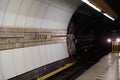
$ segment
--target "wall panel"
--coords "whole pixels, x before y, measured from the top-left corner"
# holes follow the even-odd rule
[[[40,46],[40,55],[42,66],[48,64],[48,60],[47,56],[46,49],[47,48],[45,44],[44,46]]]
[[[35,1],[34,1],[32,6],[31,4],[31,9],[28,14],[26,21],[26,26],[28,26],[28,28],[31,27],[35,26],[33,27],[38,28],[40,28],[33,25],[35,24],[35,19],[41,4],[39,3],[41,2]]]
[[[2,66],[1,62],[2,58],[1,60],[1,53],[0,55],[0,80],[4,80],[3,70],[1,64]]]
[[[24,57],[23,48],[19,48],[21,49],[13,49],[13,54],[14,58],[13,56],[14,62],[15,66],[14,64],[15,67],[16,75],[19,75],[26,72],[25,67]]]
[[[13,51],[11,50],[4,50],[6,51],[1,51],[1,62],[2,66],[1,64],[3,70],[3,74],[6,79],[16,76],[15,65]]]
[[[22,0],[9,0],[9,3],[7,8],[6,11],[4,19],[4,21],[3,25],[12,26],[14,26],[17,14],[19,8],[21,3],[22,3]]]
[[[3,25],[5,13],[8,5],[9,4],[9,0],[0,0],[0,25]]]
[[[67,31],[66,30],[71,17],[74,12],[81,3],[80,0],[0,0],[0,27],[5,27],[24,28],[29,28],[48,29],[53,29],[53,33],[57,32],[60,29]],[[11,47],[11,45],[10,44],[6,45],[7,49],[11,49],[9,50],[5,50],[1,49],[0,54],[0,80],[6,80],[8,79],[24,73],[32,70],[45,65],[68,57],[68,54],[66,45],[65,41],[59,40],[60,41],[48,42],[53,44],[48,44],[48,43],[41,45],[41,43],[38,45],[33,45],[31,48],[30,46],[24,47],[27,43],[25,44],[21,44],[22,48],[20,47]],[[6,29],[0,29],[1,34],[6,33],[6,34],[8,33],[1,31],[4,30],[8,30]],[[7,42],[13,41],[15,40],[10,40],[6,39]],[[4,42],[6,41],[1,39],[0,38],[0,42],[1,40]],[[5,45],[0,45],[0,46],[4,46],[5,48]],[[13,49],[13,48],[17,48],[18,49]],[[17,45],[19,44],[15,44],[15,46]],[[6,35],[9,36],[10,34]]]
[[[37,15],[35,19],[35,25],[33,26],[36,26],[40,28],[44,28],[44,25],[43,27],[41,26],[42,22],[43,19],[45,14],[48,7],[48,4],[42,2],[38,2],[41,4],[38,11]]]
[[[32,54],[33,58],[34,68],[38,68],[38,67],[42,66],[40,55],[40,53],[39,46],[34,46],[36,47],[32,47]],[[41,57],[42,57],[42,56],[41,55]]]
[[[33,1],[34,0],[23,0],[23,2],[22,3],[19,11],[18,14],[16,21],[16,26],[24,26],[25,28],[26,24],[26,20],[32,5]]]
[[[24,57],[25,67],[26,71],[29,71],[34,69],[34,66],[32,53],[32,47],[27,47],[29,48],[24,48],[24,52],[22,53],[24,53]]]

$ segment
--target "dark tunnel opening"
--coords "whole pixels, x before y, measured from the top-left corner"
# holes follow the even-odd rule
[[[86,62],[90,60],[96,60],[109,53],[109,51],[110,53],[112,48],[111,43],[107,43],[107,38],[112,38],[114,39],[118,37],[119,35],[119,30],[120,32],[118,25],[113,21],[107,18],[101,13],[96,11],[87,5],[85,4],[84,4],[80,6],[73,15],[69,24],[67,32],[67,37],[68,51],[70,55],[70,57],[75,59],[79,61]]]

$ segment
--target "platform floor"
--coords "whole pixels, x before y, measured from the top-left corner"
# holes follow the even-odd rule
[[[98,62],[89,69],[87,70],[81,75],[77,78],[74,80],[120,80],[120,75],[119,77],[120,73],[120,53],[111,53],[107,55],[100,59],[99,62]]]

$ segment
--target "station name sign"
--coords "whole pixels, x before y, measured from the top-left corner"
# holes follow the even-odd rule
[[[36,32],[32,37],[33,40],[50,40],[51,38],[51,33],[40,33]]]

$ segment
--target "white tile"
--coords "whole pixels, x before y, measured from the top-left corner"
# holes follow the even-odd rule
[[[34,69],[34,64],[33,60],[32,51],[31,52],[32,48],[33,47],[26,47],[28,48],[24,48],[24,55],[25,67],[26,71],[29,71]]]
[[[15,65],[16,73],[16,75],[18,75],[22,74],[26,72],[25,69],[24,57],[23,52],[24,49],[22,48],[18,49],[14,49],[13,52]]]
[[[56,46],[55,50],[56,48],[57,60],[61,60],[61,56],[60,53],[62,53],[58,50],[60,49],[59,44],[56,44]]]
[[[0,0],[0,25],[3,25],[3,21],[4,15],[7,5],[7,3],[10,1],[8,0]]]
[[[46,45],[42,45],[41,47],[40,45],[40,57],[42,65],[42,66],[48,64],[48,62],[46,50]]]
[[[32,53],[34,65],[35,68],[41,67],[42,66],[40,57],[40,53],[39,46],[34,46],[36,47],[32,47]]]
[[[66,43],[58,43],[60,44],[56,44],[57,48],[58,48],[57,51],[59,53],[57,53],[59,57],[59,59],[63,59],[68,57],[68,53]]]
[[[45,15],[45,14],[43,22],[42,22],[42,26],[46,28],[52,28],[52,29],[67,29],[68,24],[73,13],[64,10],[59,8],[57,8],[55,6],[50,6],[48,8]],[[48,25],[51,25],[51,26]],[[50,16],[51,15],[51,16]],[[52,27],[51,26],[52,26]]]
[[[52,48],[51,49],[53,57],[53,59],[52,57],[53,61],[57,61],[57,59],[56,48],[55,44],[52,44]]]
[[[53,19],[53,14],[54,16],[55,15],[57,14],[54,14],[55,10],[53,9],[55,8],[49,5],[45,15],[44,18],[42,25],[43,26],[45,26],[45,28],[52,28],[54,27],[50,27],[54,25],[57,27],[54,23],[56,22],[56,20],[53,24],[49,24],[47,24],[51,22],[52,23],[54,21],[55,17],[55,16],[54,17]],[[50,14],[51,16],[49,16]],[[52,25],[50,26],[48,25]]]
[[[62,53],[61,53],[63,58],[69,57],[68,56],[68,55],[66,43],[61,43],[61,47]]]
[[[29,11],[31,8],[31,6],[33,2],[33,0],[23,0],[23,4],[22,4],[19,12],[16,20],[16,26],[26,26],[26,20],[28,16]]]
[[[1,51],[0,54],[0,80],[5,80],[3,78],[3,74],[1,61]]]
[[[38,10],[40,6],[40,2],[36,1],[35,0],[28,15],[28,17],[26,21],[26,26],[34,27],[32,26],[37,27],[35,26],[34,25],[36,16],[38,12]]]
[[[14,26],[17,14],[19,8],[22,1],[23,0],[10,0],[6,11],[4,21],[4,25],[13,26]]]
[[[48,63],[50,63],[54,62],[54,55],[52,50],[53,46],[51,45],[47,45],[46,48],[47,55]]]
[[[14,61],[13,53],[12,50],[4,50],[6,51],[1,51],[1,61],[3,72],[5,78],[8,79],[13,77],[16,76],[15,66]]]
[[[58,50],[60,58],[61,59],[63,59],[63,51],[61,43],[59,43],[58,46]]]
[[[64,57],[64,46],[61,42],[59,45],[60,50],[59,48],[61,59],[65,58]]]
[[[42,3],[40,7],[39,11],[37,15],[35,25],[40,27],[41,28],[45,28],[45,26],[42,26],[43,21],[48,7],[48,4]]]

